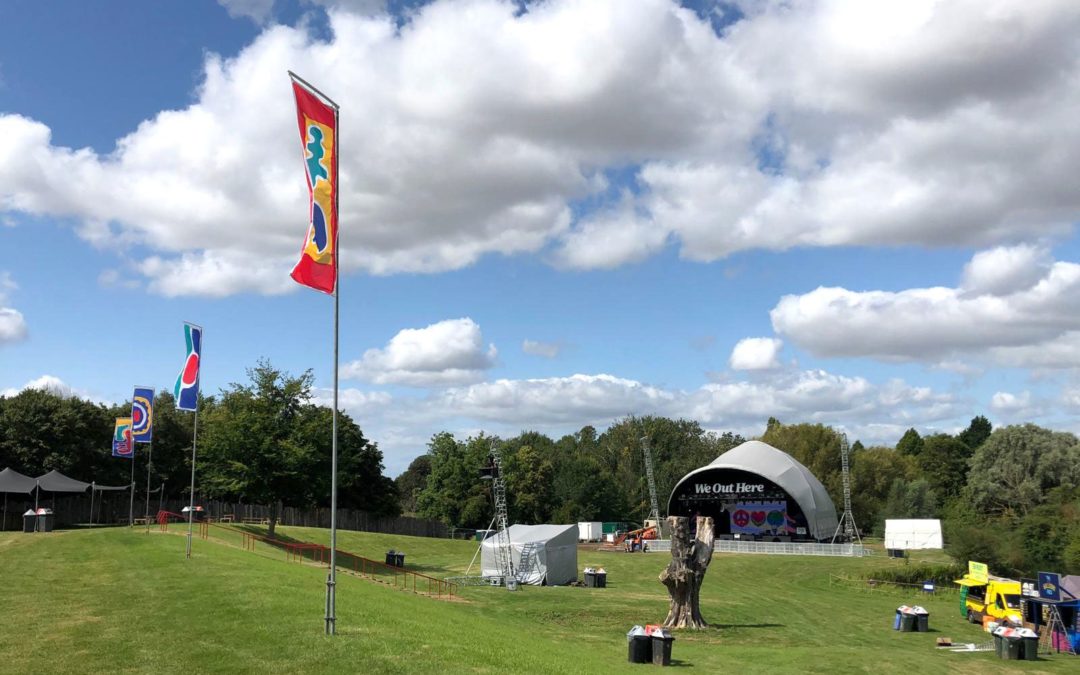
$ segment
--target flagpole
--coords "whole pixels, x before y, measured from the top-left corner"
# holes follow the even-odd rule
[[[92,490],[91,493],[90,518],[90,527],[92,530],[94,523],[94,501],[96,490],[96,480],[91,485]]]
[[[148,459],[147,476],[146,499],[145,511],[144,515],[147,520],[147,534],[149,531],[149,506],[151,482],[152,462],[152,442],[148,444]]]
[[[335,137],[333,163],[334,178],[338,188],[334,190],[334,247],[333,251],[335,280],[334,289],[334,342],[333,387],[332,438],[331,525],[330,541],[331,545],[330,562],[330,572],[327,585],[326,635],[336,635],[336,541],[338,437],[339,353],[339,280],[340,258],[339,254],[340,230],[338,203],[338,193],[340,189],[340,177],[338,173],[339,139],[340,131],[338,106],[334,105]]]
[[[131,492],[129,502],[129,527],[133,527],[133,507],[134,503],[135,481],[134,475],[135,471],[135,446],[134,435],[133,433],[130,441],[131,449],[131,469],[130,492]]]
[[[198,393],[196,390],[196,407],[194,412],[193,431],[192,460],[189,508],[189,526],[187,534],[186,551],[186,558],[191,558],[191,551],[193,524],[194,502],[195,477],[196,455],[197,431],[198,399]],[[200,369],[201,367],[201,347],[200,349]]]

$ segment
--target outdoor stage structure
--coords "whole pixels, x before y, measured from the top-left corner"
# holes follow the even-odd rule
[[[693,524],[698,516],[713,517],[715,538],[718,545],[727,540],[766,542],[829,542],[834,535],[839,523],[836,509],[824,486],[805,466],[783,451],[759,441],[748,441],[721,455],[711,463],[690,472],[677,483],[671,494],[668,505],[668,516],[686,516]]]

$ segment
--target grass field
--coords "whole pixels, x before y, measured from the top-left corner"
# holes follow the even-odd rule
[[[345,574],[339,575],[337,638],[324,637],[322,621],[325,567],[284,562],[285,554],[260,544],[254,554],[240,549],[240,535],[211,528],[211,540],[194,540],[194,559],[185,561],[182,527],[167,534],[115,528],[28,535],[0,533],[0,575],[4,594],[0,609],[0,673],[84,673],[107,672],[206,673],[517,672],[568,673],[639,672],[653,667],[627,665],[625,633],[632,625],[659,622],[667,611],[666,593],[655,577],[667,563],[667,554],[626,554],[580,549],[578,566],[603,565],[608,571],[608,588],[526,588],[517,594],[494,588],[464,588],[454,602],[427,598]],[[934,649],[935,638],[948,635],[958,642],[986,642],[988,636],[961,619],[955,593],[926,598],[901,590],[874,590],[830,581],[833,575],[855,575],[905,563],[880,557],[857,559],[736,555],[717,555],[710,566],[702,593],[704,617],[714,625],[707,631],[677,633],[672,665],[701,672],[914,673],[1080,672],[1080,657],[1056,656],[1031,663],[998,661],[992,653],[955,654]],[[405,551],[408,567],[438,577],[463,573],[475,549],[475,543],[341,531],[338,547],[380,560],[389,547]],[[916,601],[931,610],[931,633],[900,633],[890,630],[896,606]],[[326,530],[279,528],[283,535],[300,540],[326,542]]]

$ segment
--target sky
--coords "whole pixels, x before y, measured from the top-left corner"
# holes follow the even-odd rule
[[[1026,421],[1077,433],[1080,387],[1080,5],[1072,0],[857,2],[602,0],[381,2],[377,0],[203,0],[151,3],[11,0],[0,7],[0,395],[40,386],[106,403],[128,400],[133,384],[171,389],[184,357],[183,320],[205,326],[201,387],[210,394],[239,381],[262,357],[294,375],[312,369],[318,401],[331,400],[333,300],[289,279],[307,229],[307,196],[288,70],[296,71],[341,104],[341,404],[384,452],[388,474],[401,473],[435,432],[557,435],[639,414],[690,418],[710,430],[760,435],[768,418],[834,425],[865,444],[894,445],[907,428],[951,434],[982,414],[998,426]]]

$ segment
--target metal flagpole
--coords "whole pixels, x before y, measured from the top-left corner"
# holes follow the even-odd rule
[[[90,517],[90,528],[93,528],[94,522],[94,502],[96,490],[96,481],[91,484],[92,491],[91,494]]]
[[[339,252],[340,238],[339,234],[340,226],[338,204],[338,193],[340,189],[340,177],[338,171],[339,139],[340,131],[338,107],[334,104],[335,131],[334,164],[334,178],[338,188],[334,190],[335,210],[334,250],[335,274],[334,299],[334,338],[332,440],[331,525],[330,573],[327,583],[327,593],[326,634],[333,636],[336,632],[336,527],[338,443],[338,392],[339,332],[339,299],[340,259]]]
[[[340,228],[338,203],[340,186],[339,165],[340,144],[339,105],[305,80],[289,70],[289,76],[334,110],[333,178],[337,186],[334,192],[334,207],[333,254],[335,279],[333,296],[334,300],[334,340],[333,387],[331,484],[330,567],[327,582],[325,609],[325,633],[333,636],[336,632],[336,534],[338,442],[339,346],[339,282],[340,278],[339,233]]]
[[[134,475],[135,471],[135,445],[134,436],[133,433],[130,441],[131,447],[131,479],[130,484],[129,515],[129,527],[133,527],[133,507],[134,503],[135,481]]]
[[[192,460],[191,478],[189,508],[189,526],[187,535],[186,550],[186,558],[191,558],[191,550],[193,523],[194,503],[195,473],[196,453],[197,431],[198,394],[196,391],[196,408],[194,412],[193,433]]]
[[[152,442],[148,444],[148,457],[147,476],[146,499],[145,511],[144,516],[149,518],[149,506],[151,482],[152,462]]]

